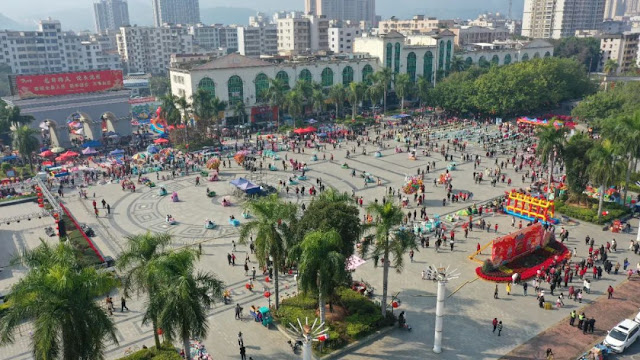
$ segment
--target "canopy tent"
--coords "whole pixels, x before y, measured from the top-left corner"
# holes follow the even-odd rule
[[[124,151],[120,149],[117,149],[112,151],[108,154],[113,155],[120,155],[124,154]]]
[[[299,128],[292,131],[296,134],[303,134],[307,133],[306,129],[302,128]]]
[[[93,140],[87,142],[82,145],[83,148],[90,148],[88,147],[94,148],[102,146],[102,145],[99,141]]]
[[[60,147],[55,147],[51,149],[52,152],[57,154],[60,153],[64,152],[65,150],[64,148]]]
[[[405,114],[399,114],[391,116],[392,118],[397,119],[402,119],[408,117],[412,116],[411,115]]]
[[[164,138],[159,138],[153,141],[155,142],[153,143],[158,144],[164,144],[169,142],[170,141]]]
[[[82,154],[86,155],[90,155],[98,153],[97,152],[97,151],[90,147],[89,147],[82,150]]]
[[[260,192],[260,186],[255,184],[244,178],[241,177],[239,178],[231,181],[230,183],[240,190],[250,195],[253,194]]]
[[[153,145],[149,145],[147,148],[147,152],[151,154],[154,154],[159,152],[159,148]]]
[[[69,151],[71,150],[65,152],[60,156],[67,157],[74,157],[79,156],[79,154],[73,151]]]
[[[352,271],[366,262],[365,260],[356,255],[351,255],[347,260],[347,264],[346,268],[348,271]]]
[[[308,132],[314,132],[318,130],[316,128],[312,126],[308,126],[308,127],[304,129]]]
[[[39,155],[39,156],[44,157],[50,157],[56,155],[50,150],[46,150],[42,152]]]

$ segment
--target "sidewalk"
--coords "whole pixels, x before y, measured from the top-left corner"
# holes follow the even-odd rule
[[[635,275],[631,280],[625,281],[615,288],[614,299],[608,300],[606,294],[600,296],[594,303],[576,310],[577,314],[584,312],[587,318],[596,317],[595,330],[593,334],[583,334],[581,330],[577,330],[577,322],[573,328],[569,324],[569,311],[560,310],[560,314],[566,315],[559,323],[542,332],[525,343],[519,346],[506,355],[501,359],[519,360],[544,359],[546,348],[552,348],[555,359],[574,359],[590,349],[594,344],[602,341],[609,330],[625,318],[633,318],[640,308],[640,279]]]

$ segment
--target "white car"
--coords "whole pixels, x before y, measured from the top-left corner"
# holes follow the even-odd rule
[[[635,342],[640,334],[640,324],[637,322],[626,318],[613,328],[608,334],[603,343],[611,348],[615,353],[621,353]]]
[[[640,323],[640,311],[636,316],[634,320],[635,322]]]

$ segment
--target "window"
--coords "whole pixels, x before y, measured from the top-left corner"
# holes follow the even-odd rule
[[[407,73],[409,76],[412,82],[415,82],[416,76],[416,55],[414,52],[410,52],[407,57]]]
[[[534,59],[539,59],[540,57],[540,55],[537,51],[534,55]]]
[[[512,60],[512,59],[510,54],[506,54],[504,58],[504,63],[502,64],[506,65],[510,64]]]
[[[283,83],[285,90],[289,90],[290,88],[289,82],[289,78],[288,74],[284,71],[279,71],[276,75],[276,79],[280,80]]]
[[[391,68],[392,66],[392,57],[393,45],[390,43],[388,43],[386,47],[386,66],[387,68]]]
[[[427,51],[424,56],[423,75],[428,81],[432,83],[433,81],[433,54],[431,51]]]
[[[328,87],[333,85],[333,79],[334,75],[332,70],[331,69],[327,67],[322,71],[321,76],[321,85],[324,87]]]
[[[395,43],[394,70],[395,73],[399,73],[400,63],[400,49],[401,47],[399,42]]]
[[[465,66],[468,68],[472,66],[473,64],[473,59],[471,57],[467,57],[465,61]]]
[[[372,81],[370,77],[373,73],[373,68],[371,67],[372,66],[368,64],[364,66],[362,72],[362,82],[369,85],[373,82]]]
[[[342,82],[344,86],[348,86],[354,79],[354,75],[353,68],[350,66],[346,66],[343,70],[342,75],[343,79]]]
[[[491,60],[492,65],[499,65],[499,59],[498,55],[494,55]]]
[[[444,64],[444,51],[445,53],[444,45],[444,41],[441,41],[439,45],[439,55],[438,68],[439,70],[443,70]]]
[[[544,58],[549,58],[550,56],[550,52],[547,51],[544,56]]]
[[[256,77],[254,81],[255,83],[255,90],[256,102],[264,102],[267,96],[267,91],[269,88],[269,80],[267,76],[263,73],[259,73]]]
[[[229,104],[235,104],[236,102],[243,101],[243,81],[239,76],[235,75],[229,78],[228,83],[228,92]]]
[[[452,48],[452,43],[450,39],[449,41],[447,41],[446,63],[445,69],[446,73],[448,73],[450,69],[451,56]]]
[[[524,53],[522,57],[522,61],[528,61],[529,59],[529,55],[526,53]]]
[[[300,73],[299,77],[300,79],[301,80],[309,82],[312,82],[312,76],[311,72],[307,69],[303,69]]]

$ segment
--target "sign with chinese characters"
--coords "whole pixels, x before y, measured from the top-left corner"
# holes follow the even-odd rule
[[[500,264],[511,261],[518,257],[528,254],[540,247],[546,246],[551,237],[551,233],[545,230],[541,223],[535,223],[518,231],[493,240],[492,247],[492,255],[491,259],[494,264]]]
[[[57,96],[74,94],[100,92],[110,90],[117,90],[123,88],[123,75],[121,70],[102,70],[97,71],[65,73],[34,75],[20,75],[16,76],[16,85],[18,96],[22,99],[45,96]]]

